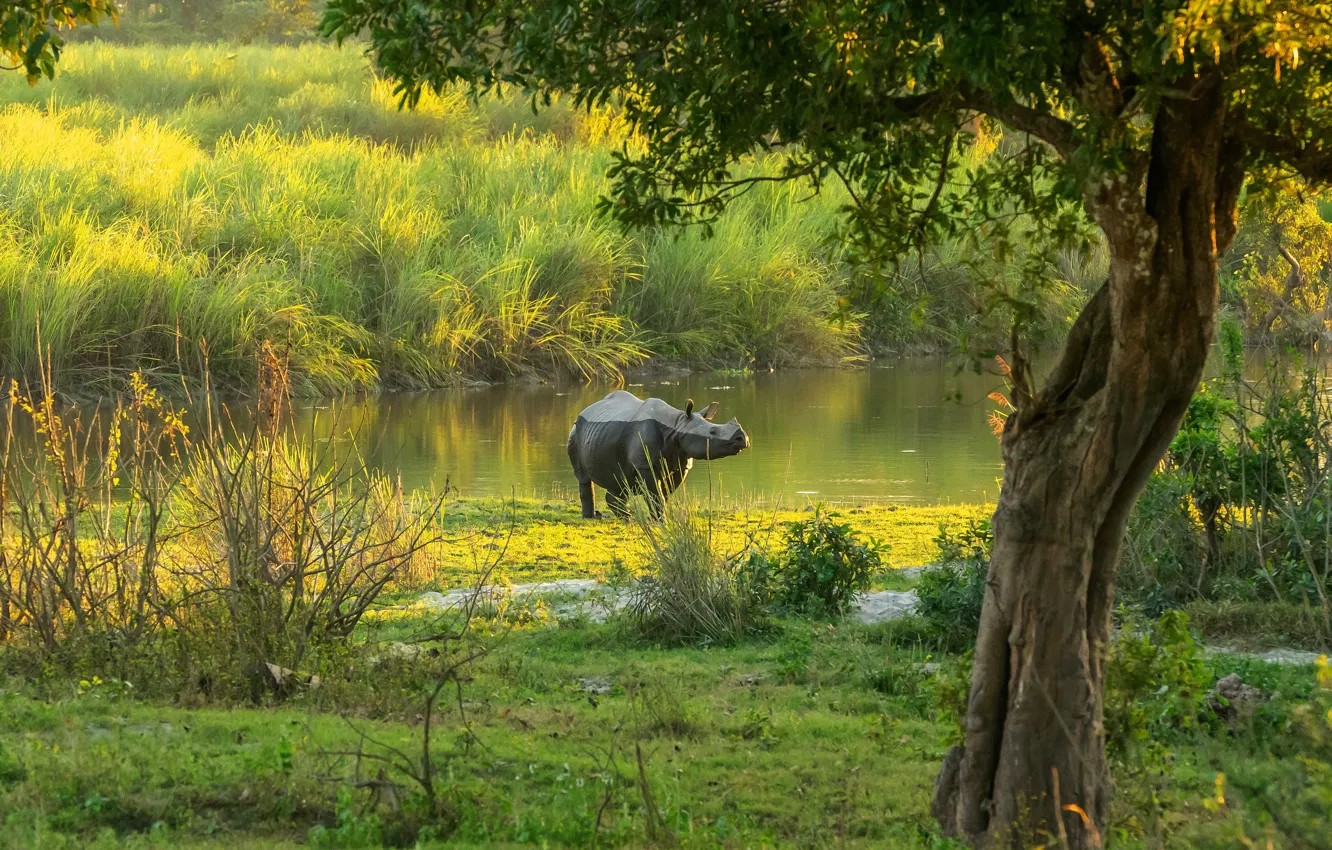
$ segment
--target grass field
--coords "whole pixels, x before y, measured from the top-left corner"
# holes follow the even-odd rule
[[[949,848],[927,814],[936,768],[951,739],[926,662],[961,669],[962,661],[893,646],[881,629],[790,620],[768,635],[731,647],[664,649],[627,644],[613,627],[537,624],[507,633],[471,671],[457,699],[437,711],[432,748],[453,847]],[[327,847],[436,846],[408,795],[420,796],[403,775],[400,801],[375,792],[378,766],[366,753],[418,755],[423,735],[419,701],[434,668],[427,659],[366,669],[353,664],[330,670],[321,685],[273,706],[174,705],[137,701],[119,681],[34,685],[0,679],[0,846],[19,848],[94,847]],[[1161,847],[1147,837],[1164,825],[1172,847],[1225,848],[1264,836],[1261,812],[1300,770],[1297,759],[1282,760],[1259,739],[1220,733],[1172,740],[1168,767],[1148,775],[1119,772],[1114,847]],[[1283,823],[1266,827],[1275,847],[1305,847],[1328,822],[1312,796],[1284,799]],[[1312,687],[1308,672],[1222,659],[1217,675],[1239,668],[1247,680],[1298,698]],[[1218,773],[1227,778],[1226,803],[1216,805]],[[427,625],[398,620],[402,635]],[[475,737],[465,735],[459,704]],[[650,827],[645,798],[658,815]]]

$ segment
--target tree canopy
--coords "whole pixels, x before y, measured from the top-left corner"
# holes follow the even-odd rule
[[[538,103],[561,91],[581,104],[617,103],[647,142],[643,155],[623,155],[614,169],[612,214],[630,225],[705,220],[754,180],[840,177],[853,192],[849,236],[874,253],[895,254],[959,227],[1008,221],[1019,211],[1043,228],[1069,232],[1076,223],[1069,210],[1100,175],[1146,169],[1154,115],[1163,101],[1186,96],[1209,75],[1222,76],[1232,115],[1231,142],[1248,147],[1250,168],[1274,175],[1297,173],[1318,182],[1329,176],[1327,77],[1332,7],[1317,3],[1204,0],[1183,3],[1099,2],[846,2],[842,0],[721,0],[682,8],[665,0],[497,0],[465,3],[392,0],[331,0],[323,24],[326,35],[368,35],[379,64],[397,78],[404,103],[414,104],[423,90],[465,82],[484,90],[508,84],[528,89]],[[957,146],[973,137],[958,131],[979,115],[1043,142],[986,161],[963,191],[945,191],[958,176]],[[788,153],[783,174],[736,179],[735,163],[760,149]]]
[[[105,19],[116,20],[116,8],[112,0],[78,0],[74,2],[53,2],[49,0],[0,0],[0,61],[0,66],[8,70],[22,70],[33,85],[42,77],[53,78],[63,45],[59,31],[81,24],[96,24]]]

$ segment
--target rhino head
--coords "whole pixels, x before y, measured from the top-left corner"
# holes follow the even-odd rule
[[[724,424],[714,424],[713,420],[720,405],[715,401],[699,412],[694,412],[694,400],[690,399],[676,426],[674,435],[679,448],[687,458],[702,460],[734,456],[750,446],[750,439],[735,418]]]

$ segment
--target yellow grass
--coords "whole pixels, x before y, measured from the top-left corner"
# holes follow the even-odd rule
[[[527,583],[566,578],[605,579],[618,564],[635,573],[645,564],[646,548],[632,524],[616,520],[582,521],[575,503],[542,503],[521,501],[501,509],[499,502],[464,502],[450,509],[451,540],[432,551],[420,580],[442,587],[464,586],[487,565],[499,561],[492,578],[497,582]],[[837,511],[861,536],[870,536],[891,547],[885,561],[893,568],[924,565],[936,559],[939,552],[933,541],[942,523],[951,530],[962,530],[969,521],[990,517],[994,505],[965,504],[924,506],[864,506]],[[717,545],[725,552],[741,552],[750,538],[773,551],[782,548],[784,536],[783,524],[810,517],[808,512],[785,510],[774,513],[753,508],[730,508],[709,513]]]

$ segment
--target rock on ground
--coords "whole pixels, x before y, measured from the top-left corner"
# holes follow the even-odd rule
[[[1207,647],[1208,651],[1213,653],[1241,655],[1258,659],[1270,663],[1296,666],[1313,665],[1322,654],[1317,652],[1291,649],[1244,650],[1231,647]]]
[[[492,604],[504,598],[533,600],[548,596],[572,598],[568,601],[559,601],[551,606],[557,617],[584,616],[595,622],[603,622],[612,614],[628,605],[634,595],[631,588],[614,589],[590,579],[568,579],[556,581],[508,586],[484,586],[480,588],[463,588],[422,594],[417,602],[427,607],[442,610],[461,609],[475,596],[480,604]],[[859,595],[848,613],[864,624],[874,624],[888,621],[912,612],[917,604],[915,591],[876,591]]]
[[[849,614],[864,624],[883,623],[914,612],[919,599],[915,591],[878,591],[860,594],[851,607]]]
[[[571,598],[571,601],[558,601],[551,606],[557,617],[586,616],[594,622],[604,622],[611,614],[628,605],[632,595],[629,589],[613,589],[592,579],[564,579],[555,581],[507,586],[499,585],[454,589],[444,592],[426,592],[417,601],[427,607],[442,610],[462,609],[474,596],[481,605],[493,604],[505,598],[530,601],[552,596]]]
[[[1217,714],[1233,723],[1251,716],[1258,706],[1267,700],[1268,696],[1258,688],[1245,684],[1237,674],[1233,673],[1217,681],[1213,692],[1212,705]]]

